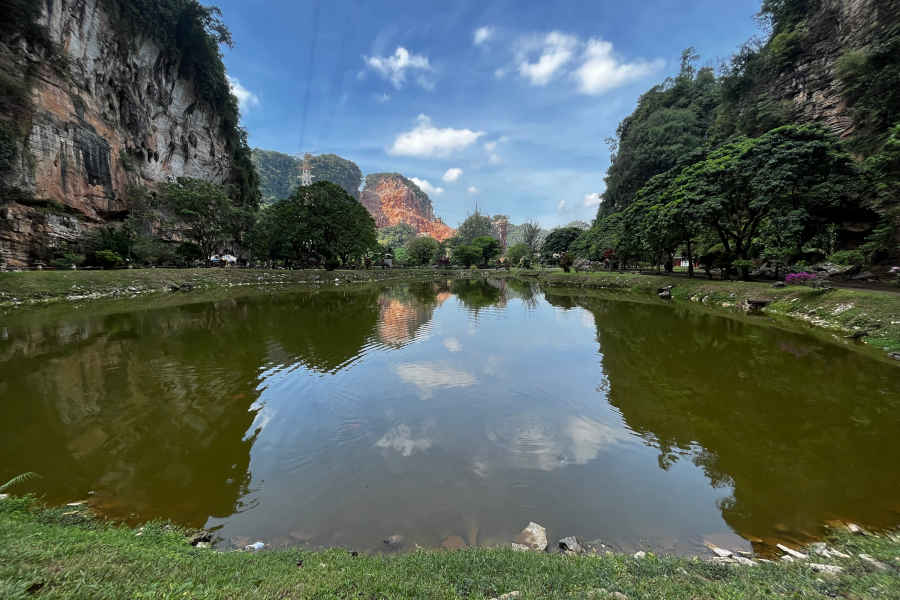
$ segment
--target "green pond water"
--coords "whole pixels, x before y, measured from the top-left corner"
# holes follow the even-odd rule
[[[765,318],[736,320],[688,308],[614,300],[549,290],[513,280],[405,284],[365,289],[331,288],[308,292],[266,294],[137,310],[127,304],[102,312],[88,305],[62,314],[36,311],[6,315],[0,324],[0,482],[26,470],[44,476],[17,490],[35,492],[53,503],[87,499],[99,512],[133,522],[164,517],[188,526],[215,528],[223,547],[261,540],[272,545],[343,546],[363,550],[379,550],[388,536],[403,535],[405,548],[438,546],[450,535],[478,545],[507,543],[531,520],[546,526],[552,541],[572,534],[625,550],[643,547],[670,552],[694,552],[706,541],[735,548],[814,539],[831,519],[878,527],[900,525],[900,369],[834,342],[765,325]]]

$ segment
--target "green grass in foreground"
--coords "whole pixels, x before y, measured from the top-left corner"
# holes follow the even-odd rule
[[[294,550],[265,551],[260,553],[222,552],[191,547],[178,529],[161,523],[147,524],[138,536],[136,530],[103,522],[76,508],[44,508],[28,498],[0,499],[0,598],[295,598],[489,598],[513,591],[521,592],[520,598],[613,598],[616,591],[632,599],[838,598],[873,599],[900,598],[900,538],[846,535],[833,543],[852,558],[819,560],[845,568],[840,575],[821,575],[804,562],[761,564],[753,567],[716,564],[696,559],[649,556],[639,559],[624,555],[582,556],[573,557],[498,549],[474,549],[455,551],[419,551],[394,556],[362,555],[355,557],[340,549],[317,552]],[[882,571],[857,557],[863,551],[888,566]]]

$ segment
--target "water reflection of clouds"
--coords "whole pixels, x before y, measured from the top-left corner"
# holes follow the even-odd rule
[[[495,457],[494,461],[481,457],[473,461],[473,472],[483,478],[491,466],[541,470],[549,471],[572,464],[583,465],[597,458],[604,449],[630,439],[627,432],[586,417],[570,417],[561,423],[555,424],[543,419],[524,417],[516,417],[487,432],[487,438],[504,453]]]
[[[477,381],[474,375],[459,369],[433,362],[417,362],[415,363],[404,363],[394,366],[395,373],[405,382],[415,386],[419,389],[421,398],[430,398],[436,389],[473,386]]]
[[[429,449],[432,445],[432,440],[427,437],[414,438],[410,427],[405,424],[401,424],[394,427],[390,430],[375,443],[376,447],[395,450],[403,456],[408,457],[417,452],[421,452]]]
[[[451,352],[458,352],[462,350],[462,346],[460,342],[457,338],[453,337],[443,339],[443,344],[446,349]]]

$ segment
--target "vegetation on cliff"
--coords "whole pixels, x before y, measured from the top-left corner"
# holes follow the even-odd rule
[[[641,96],[635,111],[621,123],[611,144],[614,151],[601,206],[592,227],[571,245],[584,259],[672,265],[672,257],[681,254],[692,266],[696,261],[747,276],[753,268],[764,267],[777,274],[825,258],[858,264],[882,261],[897,256],[900,227],[895,189],[900,173],[896,167],[898,129],[888,127],[900,120],[900,67],[893,49],[900,43],[900,16],[881,6],[883,19],[866,48],[847,50],[837,62],[837,72],[856,127],[846,139],[839,139],[827,129],[812,122],[772,82],[780,84],[823,33],[824,5],[818,0],[764,0],[760,14],[772,32],[765,44],[743,46],[718,77],[710,68],[696,69],[693,49],[685,51],[679,73]],[[868,224],[861,234],[859,224]]]
[[[274,151],[253,148],[253,161],[260,178],[260,188],[264,202],[271,203],[288,197],[299,185],[299,179],[301,158]],[[362,174],[358,166],[353,162],[333,154],[324,154],[311,157],[311,173],[314,182],[328,181],[338,185],[354,198],[359,199],[359,190],[362,180]]]

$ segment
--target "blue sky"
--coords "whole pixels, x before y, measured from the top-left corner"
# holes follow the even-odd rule
[[[422,183],[435,206],[435,213],[454,227],[472,211],[476,199],[481,212],[509,214],[515,223],[534,218],[547,227],[593,218],[610,156],[605,139],[613,135],[618,123],[633,110],[640,93],[677,71],[681,50],[694,45],[704,65],[717,65],[760,29],[754,19],[760,0],[529,1],[495,0],[444,2],[378,2],[358,0],[217,0],[237,45],[224,53],[226,65],[242,103],[243,120],[253,146],[289,153],[334,153],[355,161],[365,173],[397,171]]]

